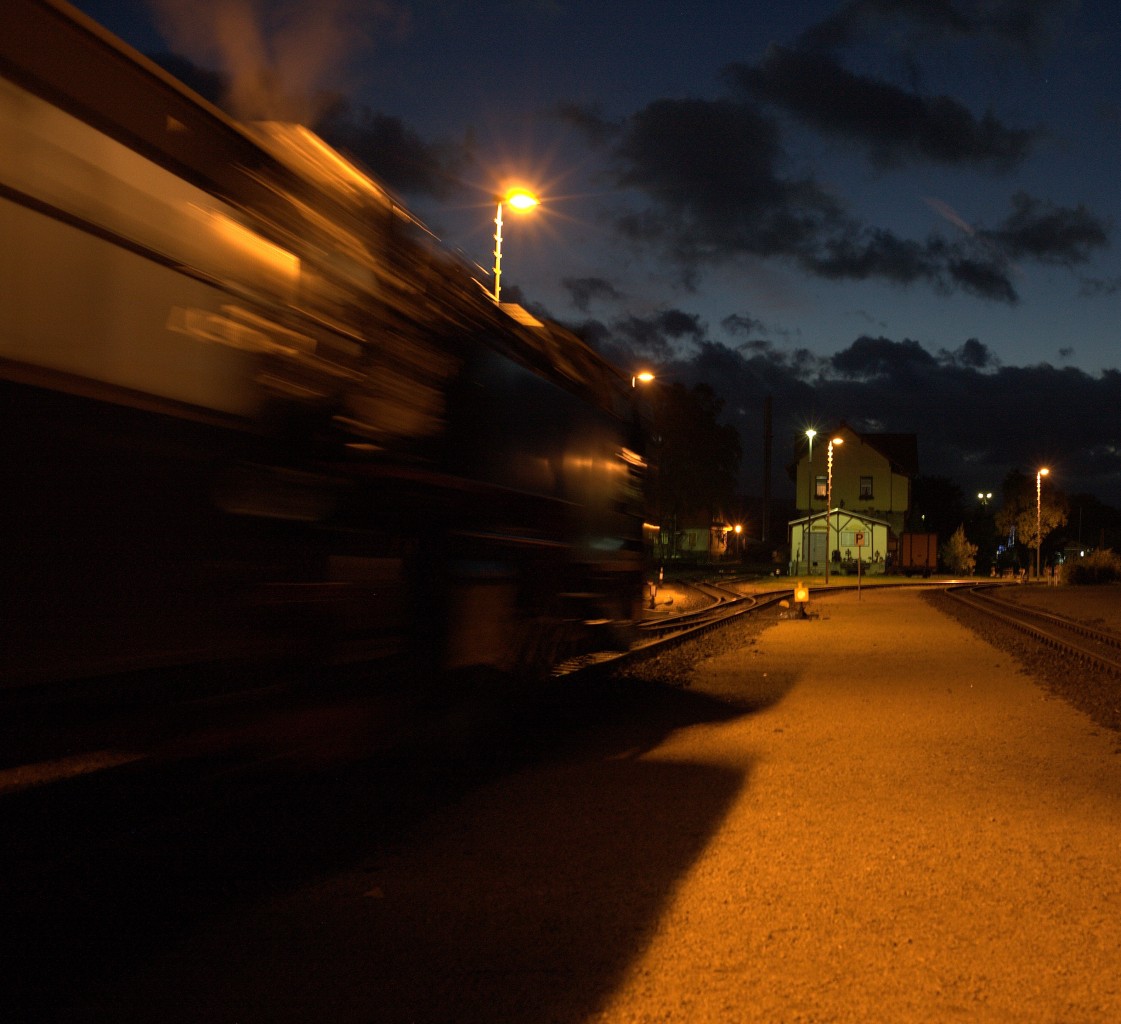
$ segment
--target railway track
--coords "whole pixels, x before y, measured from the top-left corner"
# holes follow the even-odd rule
[[[947,588],[946,594],[957,602],[1005,624],[1076,661],[1116,676],[1121,676],[1121,636],[1113,632],[1101,630],[1070,618],[1002,599],[999,595],[1000,585],[983,584]]]
[[[772,607],[791,596],[791,591],[781,590],[755,595],[744,594],[735,589],[734,583],[695,582],[677,584],[683,588],[693,591],[705,604],[690,610],[640,622],[635,628],[636,641],[628,650],[602,651],[569,659],[554,669],[553,677],[590,677],[602,670],[610,670],[641,660],[727,624],[742,615]]]
[[[706,582],[699,582],[684,585],[698,594],[703,604],[699,607],[660,619],[643,621],[638,627],[640,641],[643,645],[719,625],[736,616],[761,608],[770,606],[789,595],[785,591],[762,595],[745,595],[730,585]]]

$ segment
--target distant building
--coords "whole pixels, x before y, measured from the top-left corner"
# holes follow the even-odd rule
[[[888,556],[895,546],[895,534],[887,522],[859,513],[836,509],[831,513],[821,512],[789,522],[791,574],[806,573],[817,575],[824,574],[826,558],[830,560],[831,570],[838,573],[857,573],[857,560],[861,562],[860,571],[866,574],[882,574],[886,571]]]
[[[835,431],[816,434],[812,448],[812,463],[808,444],[788,471],[795,483],[795,504],[800,514],[788,524],[792,563],[819,562],[823,558],[844,558],[836,517],[831,517],[832,532],[825,531],[825,516],[828,491],[828,446],[831,438],[842,438],[842,444],[834,445],[832,472],[832,509],[848,512],[865,521],[869,539],[875,534],[875,541],[863,557],[869,561],[877,551],[882,557],[894,548],[895,538],[903,531],[911,503],[911,486],[918,467],[917,434],[859,433],[843,422]],[[815,535],[819,535],[817,543],[828,546],[819,551],[806,548]],[[839,544],[842,553],[834,555]]]

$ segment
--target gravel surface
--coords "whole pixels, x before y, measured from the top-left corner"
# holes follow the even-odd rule
[[[725,696],[755,711],[733,721],[679,731],[649,756],[664,763],[720,765],[743,772],[744,786],[658,920],[658,931],[596,1021],[975,1021],[1079,1024],[1121,1020],[1121,789],[1118,735],[1101,729],[1022,669],[1023,640],[989,644],[940,611],[941,599],[911,591],[869,591],[814,599],[815,620],[779,622],[738,649],[730,635],[703,660],[666,669],[688,678],[690,689]],[[1067,695],[1083,689],[1067,679]]]

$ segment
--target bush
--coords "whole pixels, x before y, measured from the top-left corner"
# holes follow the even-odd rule
[[[956,575],[971,575],[975,567],[978,547],[967,540],[962,524],[948,541],[940,549],[940,556],[950,573]]]
[[[1063,582],[1075,585],[1092,585],[1118,582],[1121,578],[1121,557],[1110,549],[1099,549],[1079,559],[1068,562],[1063,566],[1062,573]]]

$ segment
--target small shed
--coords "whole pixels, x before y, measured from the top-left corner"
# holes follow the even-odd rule
[[[893,535],[891,527],[887,521],[843,509],[834,509],[828,513],[824,511],[789,521],[788,526],[791,556],[790,574],[824,574],[826,558],[831,559],[830,571],[840,573],[857,572],[857,558],[861,560],[862,573],[883,573],[889,540]]]

